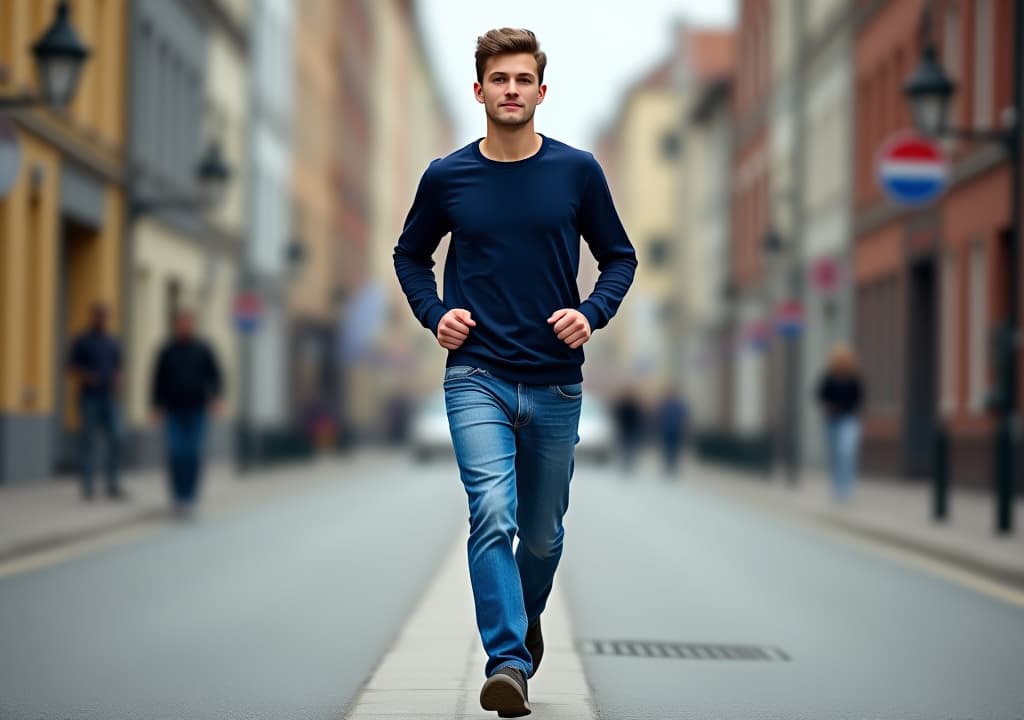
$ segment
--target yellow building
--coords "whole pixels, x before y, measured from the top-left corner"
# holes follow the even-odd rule
[[[374,138],[372,158],[371,224],[365,281],[354,306],[370,307],[376,317],[376,330],[368,355],[351,368],[348,382],[351,419],[366,434],[375,434],[384,429],[387,404],[395,398],[415,396],[438,386],[446,354],[412,316],[394,272],[392,255],[421,176],[431,160],[451,153],[451,121],[429,62],[411,1],[401,1],[373,4],[375,88],[406,88],[402,93],[376,92],[374,99]],[[438,261],[435,271],[440,272],[447,245],[446,239],[434,256]],[[467,60],[466,79],[472,77],[472,62]]]
[[[701,309],[700,296],[706,268],[699,259],[700,239],[694,232],[692,170],[700,161],[701,149],[686,140],[686,113],[701,84],[720,75],[731,63],[731,38],[727,32],[677,26],[671,53],[629,89],[615,122],[602,139],[602,159],[607,158],[609,179],[623,223],[637,251],[639,262],[635,282],[618,313],[627,320],[613,328],[608,343],[614,346],[617,366],[627,374],[620,381],[634,384],[650,400],[669,383],[685,391],[686,364],[690,356],[686,338]]]
[[[6,124],[16,138],[21,157],[12,187],[0,200],[0,484],[42,479],[74,462],[70,433],[76,425],[74,388],[66,375],[63,360],[71,337],[86,327],[90,306],[99,301],[109,305],[113,330],[120,326],[125,205],[124,192],[126,25],[127,0],[78,0],[68,3],[71,24],[91,54],[84,66],[76,95],[65,112],[42,107],[0,110],[0,124]],[[36,92],[37,84],[31,47],[53,21],[58,3],[40,0],[6,0],[0,3],[0,96],[7,97]]]

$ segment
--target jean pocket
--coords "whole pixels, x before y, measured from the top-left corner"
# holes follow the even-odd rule
[[[451,366],[446,368],[444,379],[445,382],[466,378],[479,374],[487,374],[483,369],[470,366]]]
[[[569,400],[576,400],[581,398],[583,393],[582,383],[571,383],[573,384],[553,385],[551,387],[561,398]]]

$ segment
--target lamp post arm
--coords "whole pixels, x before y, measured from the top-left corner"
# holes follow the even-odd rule
[[[34,107],[46,104],[44,100],[36,96],[28,95],[20,95],[22,96],[0,97],[0,110],[7,109],[17,109]]]
[[[947,137],[967,140],[989,142],[996,142],[1004,145],[1009,146],[1015,142],[1015,138],[1016,126],[1006,130],[968,128],[946,127],[942,128],[938,134],[941,137]]]

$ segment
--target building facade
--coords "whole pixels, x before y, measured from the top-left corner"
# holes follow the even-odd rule
[[[370,223],[364,275],[346,303],[345,320],[350,353],[346,367],[347,411],[354,435],[369,439],[393,438],[400,433],[410,400],[438,387],[445,358],[435,339],[413,318],[394,272],[393,253],[420,178],[430,161],[451,152],[451,120],[426,54],[422,34],[411,2],[403,1],[372,4],[374,87],[405,87],[402,93],[380,92],[373,93],[374,130],[370,167]],[[441,273],[448,244],[445,238],[435,255],[435,273]],[[466,77],[472,77],[472,62],[467,60]]]
[[[289,372],[287,292],[288,288],[288,247],[294,232],[292,217],[292,152],[294,91],[293,4],[284,0],[252,0],[249,9],[248,160],[248,232],[240,270],[239,289],[258,297],[262,311],[257,330],[242,337],[240,372],[241,400],[239,407],[239,452],[244,464],[265,457],[278,438],[288,435],[292,429],[291,404],[289,397]]]
[[[0,348],[0,466],[0,484],[37,481],[72,467],[75,461],[73,434],[77,426],[76,388],[66,371],[65,360],[71,338],[86,327],[91,306],[99,301],[110,308],[112,329],[117,333],[125,327],[121,276],[124,263],[126,114],[125,110],[128,3],[123,0],[81,0],[70,4],[70,20],[82,42],[91,50],[75,97],[66,112],[39,108],[0,110],[0,131],[17,145],[19,161],[7,193],[0,197]],[[36,91],[36,82],[30,48],[54,20],[57,3],[32,0],[15,0],[0,4],[0,94],[7,97]]]
[[[764,456],[773,443],[769,424],[768,395],[771,376],[768,365],[771,328],[769,283],[763,249],[765,236],[771,226],[771,101],[773,69],[772,40],[772,4],[766,0],[743,0],[739,8],[737,73],[734,97],[734,145],[732,191],[732,238],[730,264],[731,274],[727,295],[736,341],[728,360],[731,378],[727,426],[737,442],[757,448],[752,454]]]
[[[838,343],[853,344],[852,203],[853,72],[852,53],[854,5],[846,0],[806,3],[800,57],[797,61],[801,85],[802,140],[797,197],[800,225],[799,264],[805,324],[801,346],[799,399],[800,417],[800,460],[817,469],[826,465],[826,448],[821,411],[815,399],[816,387],[832,347]]]
[[[1013,4],[1007,0],[981,0],[971,3],[942,2],[862,3],[856,29],[855,264],[857,303],[856,333],[868,389],[865,459],[869,471],[924,477],[933,471],[935,439],[940,428],[949,434],[952,481],[986,487],[991,485],[994,419],[986,403],[994,387],[991,348],[993,333],[1007,317],[1009,273],[1021,271],[1009,262],[1010,169],[1003,150],[996,144],[951,140],[943,142],[953,170],[949,188],[940,200],[915,210],[896,205],[883,196],[875,178],[874,158],[888,140],[912,126],[907,102],[900,90],[920,59],[924,40],[930,36],[938,45],[943,67],[957,85],[948,121],[955,127],[995,127],[1002,108],[1012,105],[1011,66],[998,59],[1012,57]]]
[[[340,26],[340,6],[332,0],[311,0],[295,5],[294,30],[295,63],[294,68],[295,104],[303,110],[293,116],[292,233],[290,241],[289,324],[290,412],[296,431],[307,441],[323,446],[334,445],[338,413],[337,314],[335,303],[336,269],[343,251],[332,182],[337,125],[334,113],[339,104],[334,50]]]
[[[217,37],[225,33],[212,22],[211,4],[201,5],[184,1],[141,0],[132,4],[131,30],[130,101],[131,136],[129,146],[131,195],[128,208],[130,269],[125,290],[131,300],[126,336],[129,361],[127,407],[128,460],[148,464],[160,462],[161,437],[148,422],[151,405],[151,385],[156,357],[162,344],[171,336],[173,319],[179,309],[196,312],[199,331],[216,349],[230,387],[235,356],[229,311],[239,239],[239,194],[229,190],[228,204],[214,222],[200,193],[198,170],[205,149],[232,130],[230,123],[238,120],[230,111],[230,91],[221,107],[211,105],[212,94],[228,75],[227,85],[240,74],[230,57],[237,52],[223,47]],[[214,456],[230,453],[232,428],[226,419],[213,424],[210,446]],[[237,160],[237,147],[229,148]]]

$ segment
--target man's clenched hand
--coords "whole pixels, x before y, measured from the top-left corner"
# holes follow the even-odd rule
[[[578,348],[591,338],[591,330],[590,323],[582,313],[574,309],[564,308],[555,311],[547,320],[548,324],[553,324],[553,329],[558,338],[574,349]]]
[[[451,350],[461,347],[467,338],[471,328],[477,326],[468,309],[456,308],[447,312],[441,319],[438,325],[437,339],[441,347]]]

